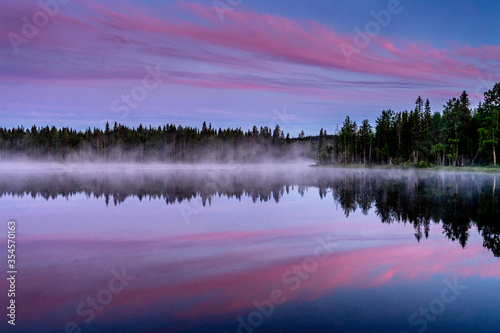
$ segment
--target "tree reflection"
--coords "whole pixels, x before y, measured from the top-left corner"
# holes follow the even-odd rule
[[[471,229],[476,228],[483,238],[483,245],[500,257],[500,191],[496,185],[496,176],[459,173],[418,172],[391,170],[339,170],[312,168],[308,170],[282,172],[282,170],[266,171],[251,169],[238,169],[205,171],[190,170],[116,172],[58,172],[42,174],[3,173],[0,177],[0,197],[8,195],[40,197],[48,200],[62,196],[67,198],[83,192],[88,198],[104,198],[106,204],[120,204],[130,197],[136,197],[140,200],[160,199],[171,205],[199,198],[204,206],[211,205],[212,197],[219,196],[240,200],[248,196],[254,203],[272,201],[278,203],[282,197],[296,191],[302,196],[311,188],[317,188],[321,199],[333,198],[334,202],[340,205],[346,217],[359,209],[364,215],[373,210],[382,223],[408,223],[413,225],[417,242],[428,237],[431,223],[441,223],[445,237],[465,247],[470,236]]]

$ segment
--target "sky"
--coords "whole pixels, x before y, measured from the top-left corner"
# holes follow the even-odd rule
[[[278,0],[212,0],[208,1],[112,0],[5,0],[0,3],[0,126],[69,126],[74,128],[103,127],[106,121],[123,123],[129,126],[175,124],[200,127],[204,120],[215,128],[240,127],[245,131],[253,126],[280,126],[295,137],[302,129],[308,135],[316,135],[322,127],[331,133],[341,126],[346,114],[359,123],[368,118],[372,124],[384,108],[398,111],[413,109],[417,97],[429,98],[433,111],[442,111],[442,104],[467,90],[475,107],[483,93],[500,80],[500,37],[497,26],[500,3],[495,1],[359,0],[334,1]]]

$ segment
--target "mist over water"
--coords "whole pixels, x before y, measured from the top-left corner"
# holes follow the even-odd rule
[[[305,162],[293,164],[218,165],[106,164],[101,165],[41,164],[36,166],[25,164],[5,164],[0,179],[0,198],[6,196],[20,197],[29,196],[33,198],[51,200],[59,197],[70,198],[83,193],[86,197],[105,201],[106,205],[119,205],[132,198],[143,200],[162,200],[168,205],[179,205],[200,199],[201,206],[210,206],[214,198],[221,197],[238,200],[245,196],[255,202],[273,201],[278,204],[282,198],[294,193],[304,196],[305,191],[315,191],[320,200],[328,200],[339,206],[347,217],[358,210],[365,214],[374,213],[382,223],[410,223],[415,228],[415,236],[418,241],[428,237],[431,223],[442,223],[447,237],[465,247],[472,227],[476,226],[484,237],[484,245],[492,251],[495,256],[500,256],[500,225],[500,186],[496,186],[498,176],[494,175],[457,172],[444,172],[409,170],[390,170],[344,169],[311,167]]]
[[[0,198],[3,219],[16,218],[19,226],[19,251],[24,259],[20,261],[19,311],[25,316],[15,332],[62,332],[67,321],[75,321],[83,331],[245,332],[244,325],[258,304],[264,304],[273,290],[281,290],[286,301],[275,305],[272,313],[254,332],[358,331],[364,327],[373,327],[373,332],[412,332],[422,327],[409,324],[410,315],[440,295],[444,280],[456,279],[468,289],[433,322],[428,322],[428,332],[471,330],[484,322],[485,332],[495,332],[500,324],[494,305],[500,294],[500,267],[497,261],[500,254],[500,203],[499,175],[491,174],[390,169],[352,169],[311,167],[308,160],[292,164],[135,164],[3,163],[0,175]],[[122,270],[135,279],[87,324],[88,316],[75,311],[81,304],[90,312],[86,299],[97,295],[113,276],[111,270]],[[302,266],[313,258],[318,244],[330,245],[315,266]],[[457,315],[470,319],[455,325]]]

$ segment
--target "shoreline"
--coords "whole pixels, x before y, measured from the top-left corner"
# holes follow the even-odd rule
[[[458,166],[442,166],[422,167],[395,165],[362,164],[315,164],[310,167],[324,168],[341,169],[357,169],[380,170],[397,170],[420,171],[435,171],[458,172],[483,173],[500,173],[500,166],[466,166],[462,167]]]

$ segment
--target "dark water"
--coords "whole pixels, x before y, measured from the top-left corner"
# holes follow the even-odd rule
[[[289,166],[167,169],[158,166],[135,168],[116,166],[91,169],[41,166],[29,169],[9,166],[2,169],[0,176],[1,234],[1,244],[6,256],[7,220],[17,220],[17,249],[16,326],[7,325],[6,315],[0,326],[2,332],[403,332],[500,332],[500,176],[460,173],[347,170]],[[6,282],[2,278],[2,309],[7,307]],[[6,257],[1,267],[7,271]]]

